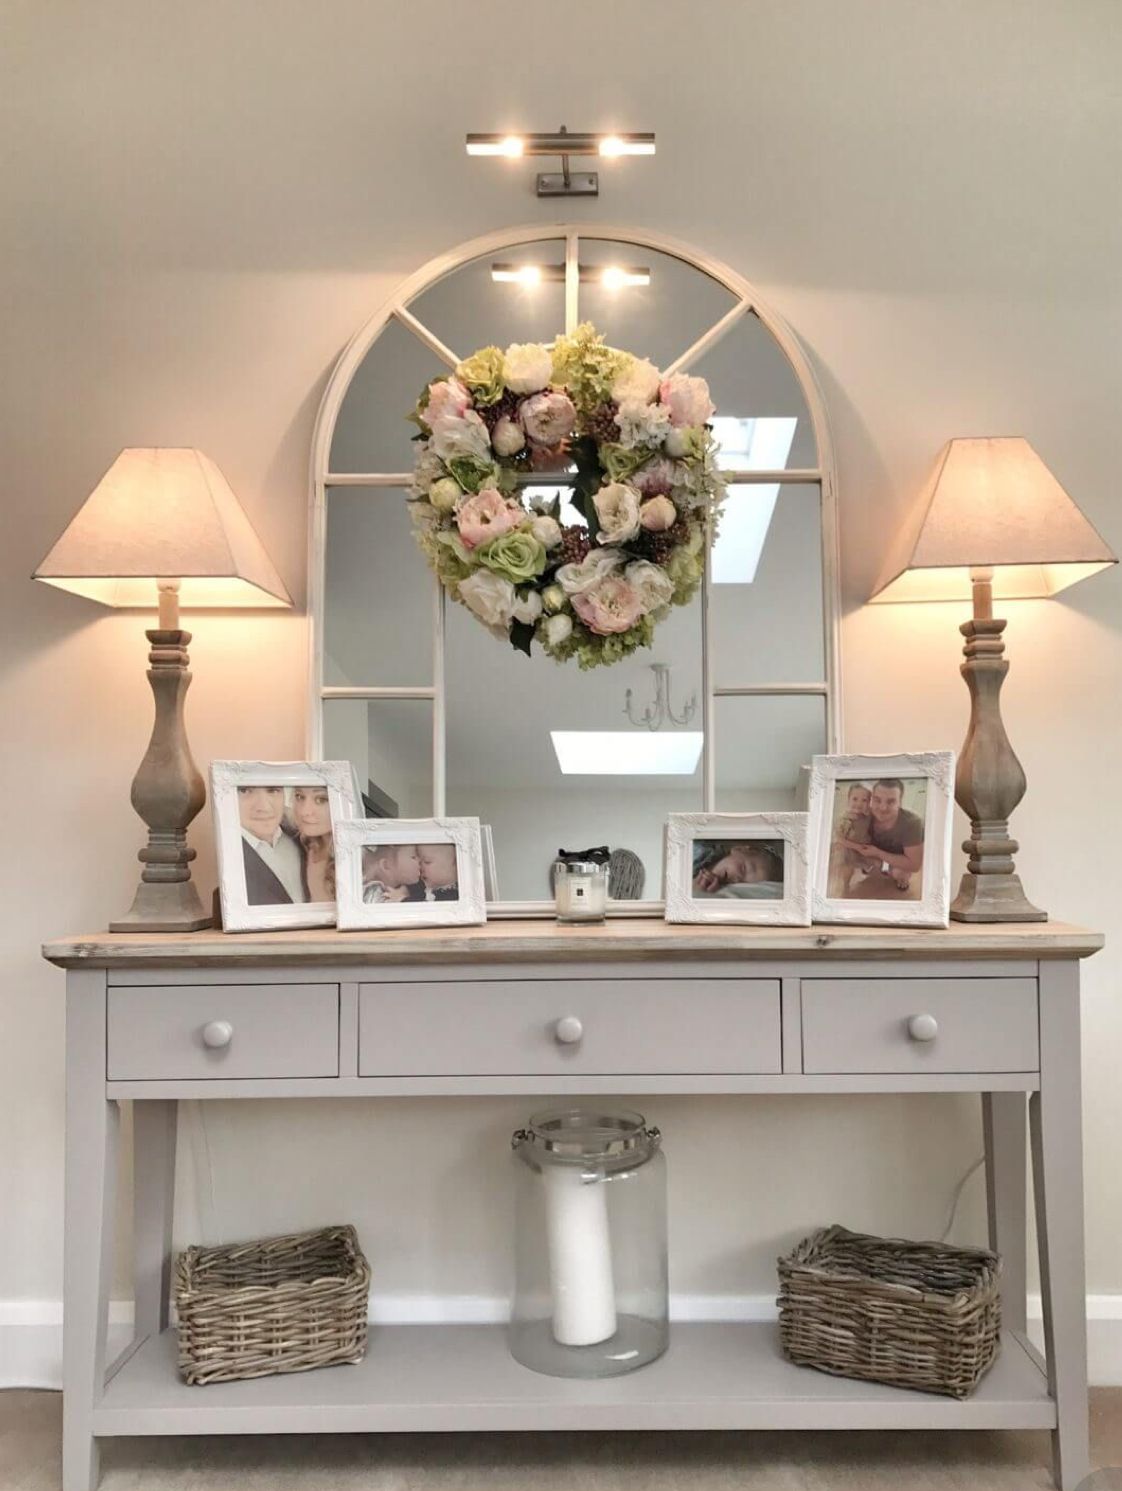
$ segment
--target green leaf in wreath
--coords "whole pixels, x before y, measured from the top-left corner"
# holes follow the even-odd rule
[[[527,656],[531,656],[532,643],[535,629],[533,625],[515,620],[511,623],[509,635],[512,647],[516,650],[522,652]]]

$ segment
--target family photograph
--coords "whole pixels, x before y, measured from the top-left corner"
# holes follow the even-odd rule
[[[456,844],[436,842],[416,844],[385,844],[369,845],[364,848],[362,861],[363,901],[367,904],[413,902],[454,902],[460,899]]]
[[[249,905],[299,904],[332,902],[336,900],[334,842],[328,789],[326,785],[279,786],[271,785],[238,785],[237,794],[247,901]]]
[[[742,841],[696,839],[693,843],[692,878],[692,896],[696,899],[782,899],[784,894],[784,867],[785,843],[782,839],[757,839]]]
[[[926,777],[902,779],[841,780],[835,783],[827,896],[833,899],[919,901],[923,894],[925,824],[928,784]]]

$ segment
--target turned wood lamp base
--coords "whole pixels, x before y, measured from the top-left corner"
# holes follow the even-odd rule
[[[148,841],[137,856],[144,867],[134,901],[128,913],[108,924],[113,932],[181,932],[201,930],[213,925],[191,878],[190,864],[197,852],[187,844],[186,829],[205,803],[205,787],[188,747],[184,719],[184,699],[191,680],[188,651],[191,634],[179,629],[178,581],[159,582],[159,628],[145,632],[150,644],[148,677],[155,697],[155,720],[149,746],[132,785],[132,806],[149,828]]]
[[[1006,623],[993,617],[992,568],[972,568],[974,617],[959,628],[966,639],[961,670],[971,696],[970,724],[956,772],[956,800],[971,821],[971,835],[963,844],[969,863],[950,911],[951,920],[975,923],[1026,922],[1047,921],[1047,914],[1027,900],[1013,861],[1020,845],[1009,835],[1009,819],[1026,792],[1026,777],[1009,741],[1000,715],[1000,691],[1008,670],[1002,637]]]

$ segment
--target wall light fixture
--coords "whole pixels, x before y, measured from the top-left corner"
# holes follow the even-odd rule
[[[563,125],[558,131],[523,135],[491,133],[469,133],[466,137],[466,150],[469,155],[515,158],[526,156],[561,156],[561,172],[544,172],[537,175],[536,188],[538,197],[569,196],[597,196],[599,191],[598,172],[572,172],[569,158],[574,155],[613,158],[628,155],[654,155],[656,149],[654,132],[636,132],[605,134],[582,132],[570,132]]]

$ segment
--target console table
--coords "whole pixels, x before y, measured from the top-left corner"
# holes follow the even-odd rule
[[[1048,1428],[1058,1488],[1073,1491],[1089,1472],[1083,1238],[1078,960],[1103,946],[1100,935],[1058,923],[912,929],[686,927],[633,918],[591,927],[507,921],[476,928],[374,933],[100,934],[50,942],[43,954],[67,971],[64,1491],[92,1491],[102,1436],[218,1433],[571,1429]],[[773,1324],[695,1323],[674,1326],[667,1356],[634,1374],[605,1381],[556,1380],[530,1372],[509,1358],[501,1326],[423,1325],[375,1328],[362,1365],[195,1388],[179,1381],[168,1309],[177,1100],[412,1095],[769,1094],[979,1092],[985,1131],[990,1244],[1004,1255],[1004,1337],[1000,1358],[967,1402],[834,1378],[786,1363]],[[135,1340],[115,1362],[106,1362],[119,1107],[134,1102]],[[1026,1131],[1030,1136],[1047,1346],[1043,1360],[1026,1338]]]

